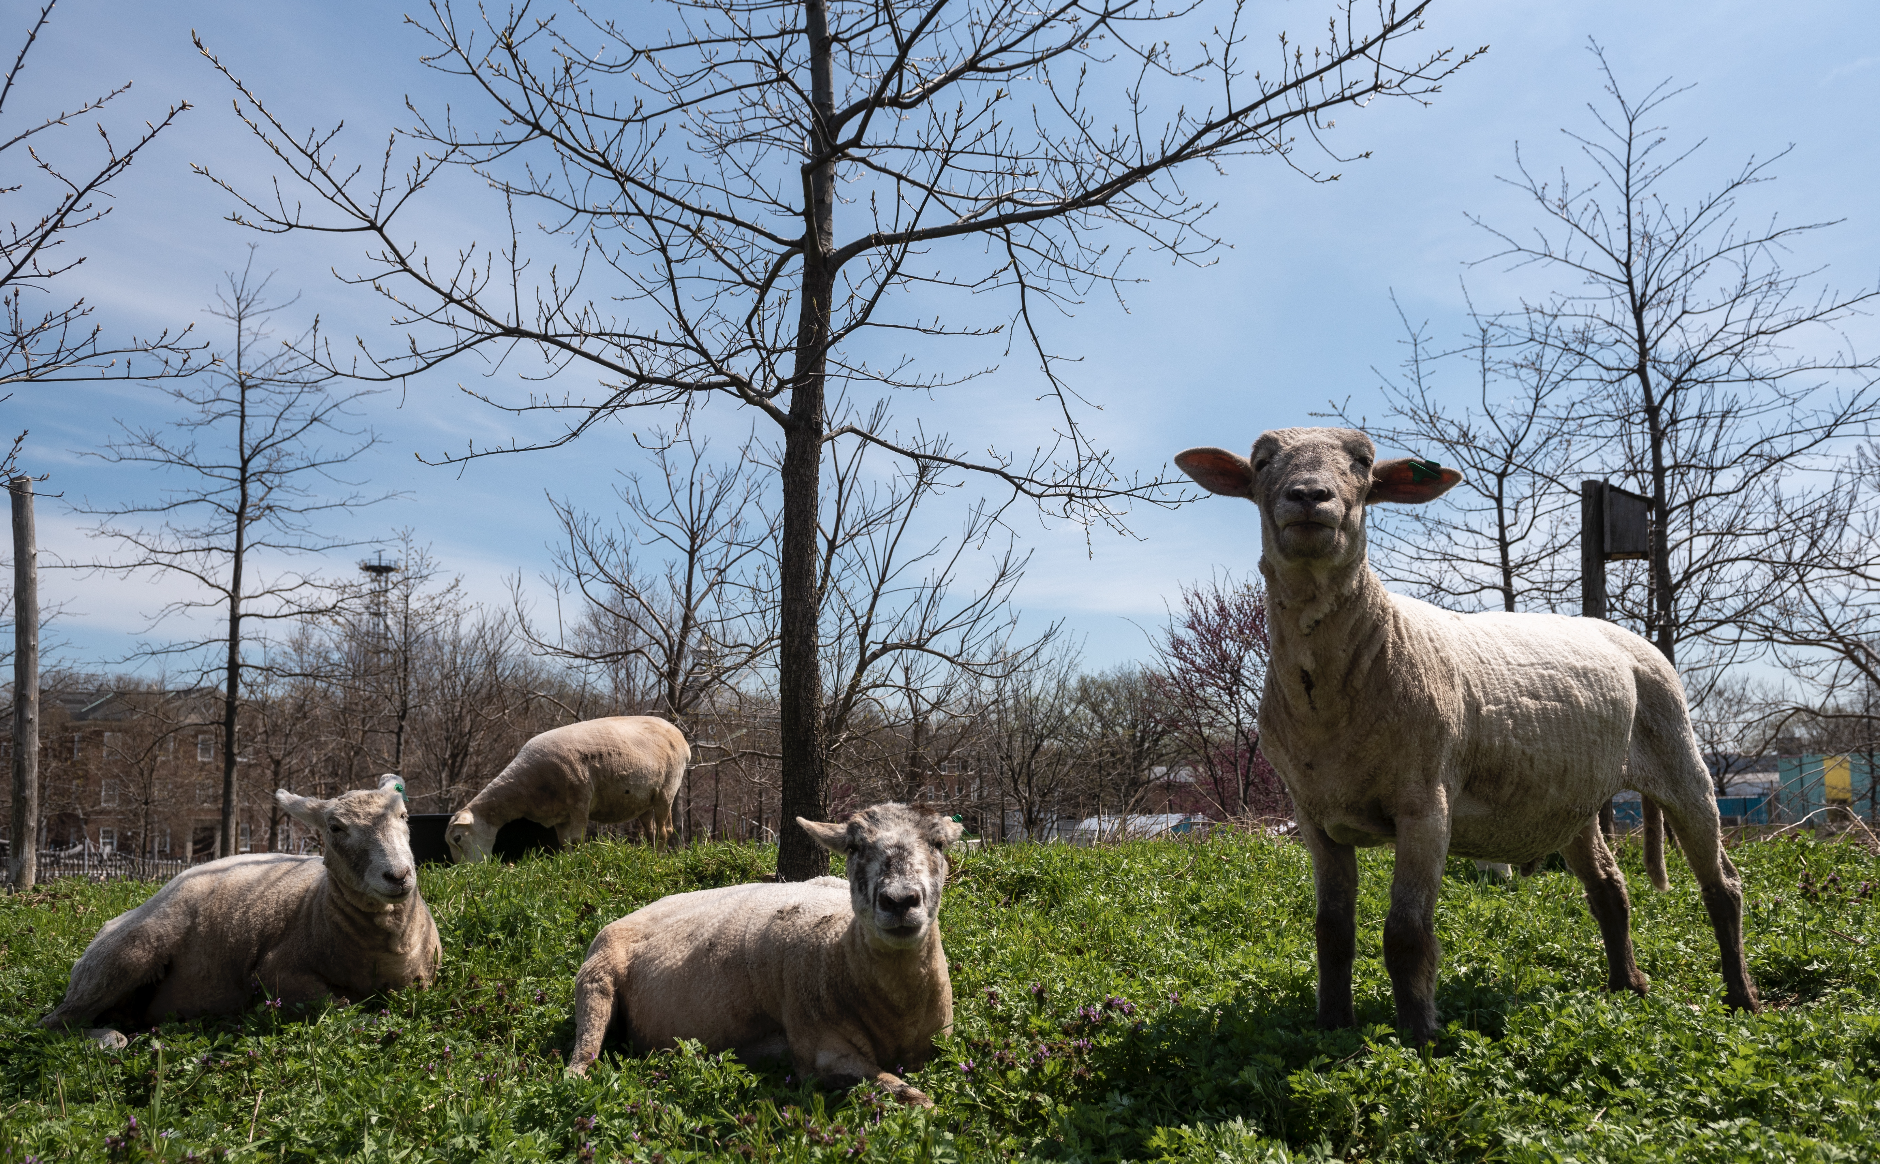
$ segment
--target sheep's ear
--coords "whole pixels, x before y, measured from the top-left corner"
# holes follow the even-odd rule
[[[283,789],[277,789],[275,796],[276,804],[291,817],[317,832],[325,828],[330,801],[300,796]]]
[[[466,808],[453,815],[447,826],[452,828],[460,826],[474,827],[474,816],[470,810]]]
[[[1443,467],[1433,461],[1416,458],[1398,458],[1378,462],[1374,467],[1368,502],[1385,502],[1409,504],[1421,504],[1435,500],[1464,479],[1457,469]]]
[[[831,851],[847,853],[852,850],[850,831],[846,824],[836,824],[813,822],[797,816],[796,821],[815,842],[823,848]]]
[[[936,825],[937,840],[944,845],[950,845],[958,841],[963,832],[963,824],[950,818],[943,817]]]
[[[1174,458],[1175,464],[1200,485],[1212,493],[1251,499],[1254,473],[1248,459],[1218,447],[1199,447],[1183,451]]]

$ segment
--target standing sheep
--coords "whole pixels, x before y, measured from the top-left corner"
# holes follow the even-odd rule
[[[848,882],[830,876],[796,884],[760,883],[692,892],[663,898],[608,925],[596,936],[575,981],[577,1036],[569,1070],[585,1074],[615,1018],[638,1052],[696,1038],[712,1051],[735,1050],[746,1062],[790,1056],[799,1074],[840,1086],[873,1079],[905,1102],[931,1107],[929,1098],[884,1067],[918,1068],[930,1058],[932,1037],[952,1024],[952,997],[937,915],[948,868],[944,848],[959,837],[961,825],[927,810],[890,802],[855,813],[844,825],[797,821],[820,845],[847,856]]]
[[[277,804],[324,839],[325,856],[274,853],[231,856],[181,872],[142,905],[106,922],[73,967],[64,1000],[40,1024],[49,1028],[83,1025],[103,1015],[143,1028],[165,1017],[240,1013],[257,988],[288,1003],[314,1000],[335,992],[351,998],[433,981],[441,958],[438,931],[419,892],[410,846],[403,787],[397,776],[387,774],[374,790],[353,790],[327,801],[276,791]],[[124,1046],[123,1035],[107,1027],[87,1032],[107,1046]]]
[[[656,848],[670,843],[672,808],[684,777],[691,749],[680,730],[662,718],[642,716],[616,716],[578,722],[538,734],[526,742],[512,761],[451,819],[445,838],[456,862],[486,861],[493,851],[496,835],[505,823],[525,818],[555,829],[564,847],[584,837],[589,822],[614,823],[646,819]]]
[[[1261,708],[1262,750],[1289,787],[1315,871],[1320,1026],[1351,1027],[1357,869],[1354,847],[1396,843],[1396,859],[1383,945],[1400,1028],[1420,1044],[1438,1031],[1434,994],[1439,952],[1433,915],[1447,854],[1519,864],[1558,850],[1582,882],[1608,954],[1608,988],[1646,992],[1648,981],[1633,962],[1626,884],[1598,829],[1597,811],[1620,788],[1634,789],[1663,808],[1683,847],[1720,946],[1727,1002],[1753,1012],[1759,1005],[1743,954],[1741,884],[1722,846],[1717,810],[1675,670],[1648,642],[1608,622],[1543,614],[1453,613],[1385,590],[1366,560],[1365,510],[1375,502],[1426,503],[1461,481],[1457,471],[1414,459],[1378,462],[1365,434],[1347,429],[1282,429],[1261,434],[1249,460],[1219,448],[1188,449],[1175,459],[1182,469],[1211,492],[1250,499],[1259,507],[1272,648]],[[1648,871],[1658,888],[1666,888],[1662,854],[1647,848]]]

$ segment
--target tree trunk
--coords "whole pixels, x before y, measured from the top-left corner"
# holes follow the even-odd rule
[[[222,780],[220,826],[221,844],[218,856],[225,857],[235,854],[237,843],[235,813],[236,779],[236,724],[239,699],[237,692],[240,676],[238,614],[233,608],[229,620],[230,625],[222,731]],[[231,600],[232,609],[237,600]]]
[[[245,366],[244,341],[238,339],[237,362],[239,407],[238,430],[238,449],[241,459],[237,506],[234,516],[234,540],[230,563],[223,719],[222,779],[219,858],[234,855],[237,844],[235,812],[237,746],[236,736],[241,663],[240,646],[246,526],[250,515],[251,464],[247,436],[247,405],[248,381],[242,370]]]
[[[925,715],[915,712],[912,717],[905,783],[904,800],[910,803],[916,802],[927,781],[928,768],[926,762],[927,736],[928,721]]]
[[[270,798],[269,823],[267,841],[267,852],[279,852],[281,813],[278,805]],[[271,762],[273,788],[282,788],[281,778],[283,759],[279,757],[274,757]]]
[[[14,589],[16,635],[9,880],[16,893],[35,887],[39,807],[38,796],[39,709],[38,645],[39,611],[37,592],[36,537],[32,500],[34,479],[24,474],[10,481],[15,567]]]
[[[832,51],[827,24],[827,0],[808,0],[805,10],[810,48],[813,115],[805,174],[807,216],[798,330],[782,467],[783,525],[780,549],[780,625],[779,682],[782,767],[778,871],[780,881],[801,881],[824,875],[828,869],[828,855],[795,823],[798,817],[820,822],[826,816],[818,631],[820,607],[817,566],[820,457],[823,443],[826,352],[831,314],[834,163],[829,133],[833,110]]]

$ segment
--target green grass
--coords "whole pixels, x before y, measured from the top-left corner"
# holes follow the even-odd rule
[[[1597,935],[1572,878],[1553,872],[1508,887],[1480,881],[1456,861],[1438,915],[1445,956],[1438,1004],[1449,1026],[1432,1054],[1404,1049],[1393,1035],[1379,940],[1391,855],[1364,853],[1357,978],[1360,1030],[1322,1033],[1313,1029],[1312,906],[1306,855],[1292,844],[1239,838],[1090,850],[1012,846],[964,858],[942,914],[958,1019],[935,1062],[910,1078],[938,1101],[932,1113],[901,1108],[866,1087],[844,1094],[806,1088],[788,1069],[685,1050],[638,1059],[606,1055],[586,1080],[564,1079],[573,973],[598,926],[665,893],[748,880],[765,872],[765,851],[721,844],[668,855],[603,843],[523,866],[426,869],[422,887],[442,930],[446,961],[436,989],[290,1013],[261,1007],[238,1019],[166,1026],[114,1054],[34,1026],[61,994],[67,969],[102,921],[147,896],[151,885],[70,885],[0,902],[0,1161],[215,1158],[271,1160],[959,1160],[991,1158],[1245,1160],[1880,1160],[1879,863],[1854,845],[1782,840],[1735,850],[1748,885],[1750,962],[1770,1007],[1754,1017],[1723,1010],[1713,942],[1687,871],[1672,857],[1673,892],[1653,894],[1629,851],[1639,963],[1654,981],[1651,997],[1605,996]]]

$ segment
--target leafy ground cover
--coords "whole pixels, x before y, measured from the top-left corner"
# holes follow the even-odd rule
[[[638,1059],[607,1054],[586,1080],[564,1078],[573,973],[599,925],[663,894],[764,876],[768,851],[718,844],[665,855],[607,842],[520,866],[425,869],[421,885],[442,929],[446,962],[437,988],[296,1012],[262,1003],[240,1019],[165,1025],[112,1054],[35,1027],[62,992],[67,969],[101,922],[152,893],[153,885],[63,883],[0,903],[0,1160],[492,1160],[777,1161],[1062,1159],[1644,1161],[1880,1159],[1880,923],[1875,898],[1880,862],[1853,844],[1790,839],[1735,849],[1748,886],[1750,961],[1770,1008],[1753,1017],[1723,1010],[1713,942],[1687,871],[1672,859],[1673,892],[1649,892],[1633,852],[1626,853],[1640,965],[1654,980],[1650,998],[1603,995],[1598,939],[1575,881],[1559,871],[1502,886],[1455,862],[1438,915],[1445,956],[1439,1004],[1449,1025],[1436,1048],[1419,1054],[1395,1040],[1380,945],[1390,854],[1364,853],[1357,991],[1362,1030],[1326,1033],[1313,1029],[1312,905],[1304,851],[1284,842],[1232,837],[1090,850],[1012,845],[961,858],[942,913],[956,994],[957,1026],[933,1064],[910,1077],[938,1101],[932,1112],[903,1109],[867,1087],[843,1094],[809,1088],[784,1065],[750,1065],[689,1049]]]

